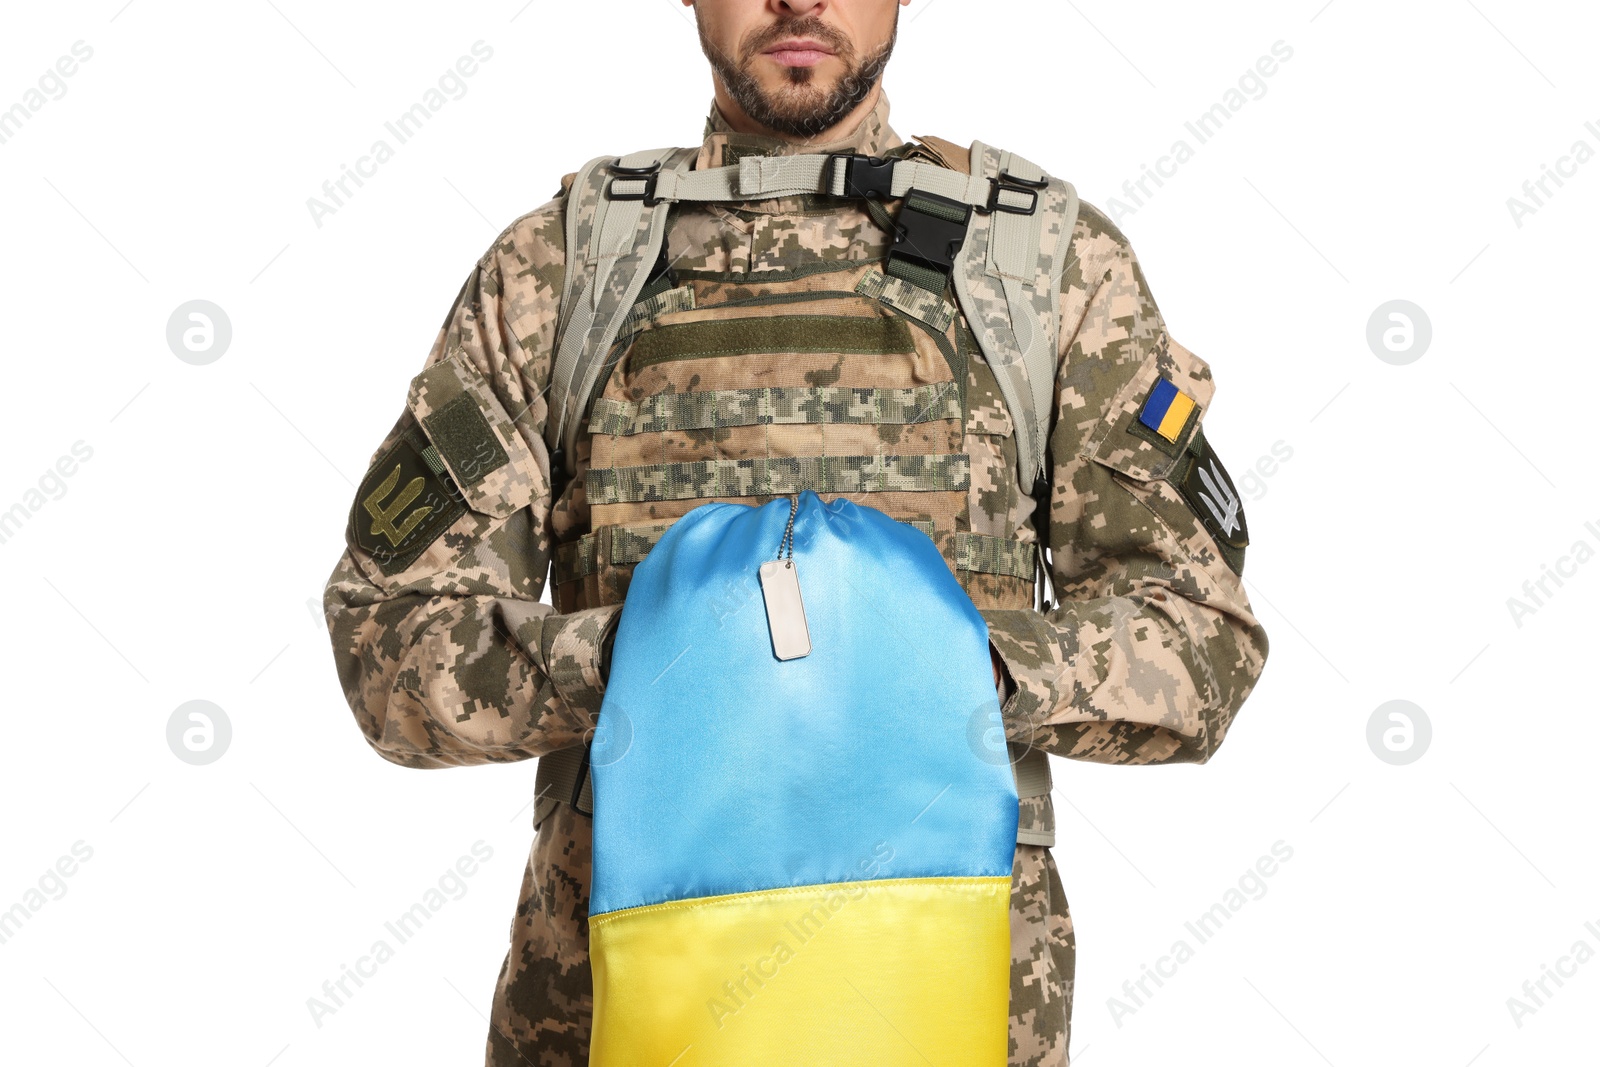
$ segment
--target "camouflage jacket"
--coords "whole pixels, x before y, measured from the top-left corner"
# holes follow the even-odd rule
[[[554,199],[510,224],[473,268],[356,496],[343,555],[327,585],[326,606],[342,688],[368,741],[385,758],[414,768],[516,761],[584,744],[604,696],[603,659],[633,568],[673,519],[711,498],[757,503],[807,487],[874,506],[929,533],[982,614],[1005,669],[1002,710],[1009,738],[1058,755],[1111,763],[1206,761],[1262,671],[1267,645],[1241,585],[1242,556],[1216,503],[1233,494],[1219,465],[1200,489],[1193,459],[1213,387],[1208,366],[1170,338],[1127,240],[1101,212],[1084,204],[1060,292],[1062,328],[1049,447],[1048,496],[1017,485],[1011,415],[953,297],[938,298],[883,274],[891,222],[880,204],[802,196],[742,204],[678,205],[668,226],[668,274],[645,291],[624,329],[577,442],[575,477],[552,471],[542,434],[565,261],[563,211],[572,173]],[[591,990],[586,937],[590,844],[588,817],[552,798],[537,805],[537,832],[493,1013],[487,1062],[586,1065]],[[1071,921],[1050,851],[1053,817],[1048,795],[1024,801],[1013,889],[1012,1064],[1065,1064],[1074,960]],[[890,127],[883,93],[855,131],[828,144],[797,145],[732,131],[713,104],[696,168],[723,165],[749,153],[840,152],[915,156],[964,170],[966,150],[934,137],[903,142]],[[1140,421],[1163,388],[1193,404],[1179,426]],[[1046,569],[1060,603],[1036,607],[1036,570]],[[553,606],[539,602],[549,574]]]

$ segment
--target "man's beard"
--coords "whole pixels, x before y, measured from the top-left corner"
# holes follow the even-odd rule
[[[737,65],[713,45],[700,27],[701,47],[732,98],[753,121],[786,137],[810,139],[834,127],[865,100],[887,65],[896,41],[899,10],[888,42],[859,62],[850,41],[817,17],[805,17],[779,22],[740,45],[745,59]],[[810,37],[827,45],[847,68],[830,93],[811,84],[815,79],[814,67],[788,67],[786,84],[774,92],[766,93],[751,68],[762,51],[773,43],[793,37]]]

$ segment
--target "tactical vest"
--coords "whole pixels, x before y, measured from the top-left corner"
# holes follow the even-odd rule
[[[803,491],[850,496],[926,533],[978,608],[1033,608],[1044,568],[1037,531],[996,526],[973,497],[1042,490],[1059,339],[1059,291],[1079,206],[1074,188],[1015,154],[974,142],[964,159],[946,142],[925,139],[877,157],[847,154],[744,157],[727,166],[691,171],[697,149],[677,148],[595,159],[579,170],[567,196],[565,277],[545,433],[555,483],[581,472],[589,532],[556,546],[552,598],[561,612],[623,601],[633,570],[678,518],[711,497],[751,503]],[[670,208],[677,203],[736,203],[810,196],[816,204],[857,197],[891,234],[884,260],[838,259],[738,276],[671,268],[665,245]],[[1051,845],[1048,762],[1042,753],[1018,749],[1016,775],[1024,812],[1019,841]],[[576,749],[542,758],[538,788],[547,808],[565,798],[590,812],[583,752]],[[892,219],[882,204],[902,201]]]

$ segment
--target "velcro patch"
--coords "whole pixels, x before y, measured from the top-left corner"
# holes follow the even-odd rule
[[[377,459],[360,484],[349,520],[348,536],[353,544],[369,554],[386,576],[404,570],[466,510],[450,474],[429,464],[426,452],[433,451],[414,425]]]
[[[487,475],[509,462],[509,457],[487,421],[475,395],[470,392],[464,392],[423,419],[430,439],[451,470],[464,486],[475,486]]]
[[[1174,480],[1185,499],[1217,542],[1222,556],[1235,573],[1242,573],[1246,548],[1249,543],[1248,527],[1239,494],[1230,477],[1206,439],[1203,429],[1196,433],[1185,457],[1186,464],[1174,472]]]

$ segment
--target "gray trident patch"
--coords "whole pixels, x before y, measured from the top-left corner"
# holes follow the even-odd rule
[[[1194,436],[1188,447],[1187,465],[1180,463],[1172,476],[1184,498],[1218,544],[1221,556],[1235,573],[1242,573],[1246,548],[1249,543],[1247,522],[1237,490],[1206,438],[1202,427]]]
[[[1197,465],[1199,476],[1208,491],[1200,493],[1201,499],[1224,535],[1231,535],[1241,525],[1241,504],[1236,493],[1218,464],[1213,459],[1209,471],[1203,466]]]

